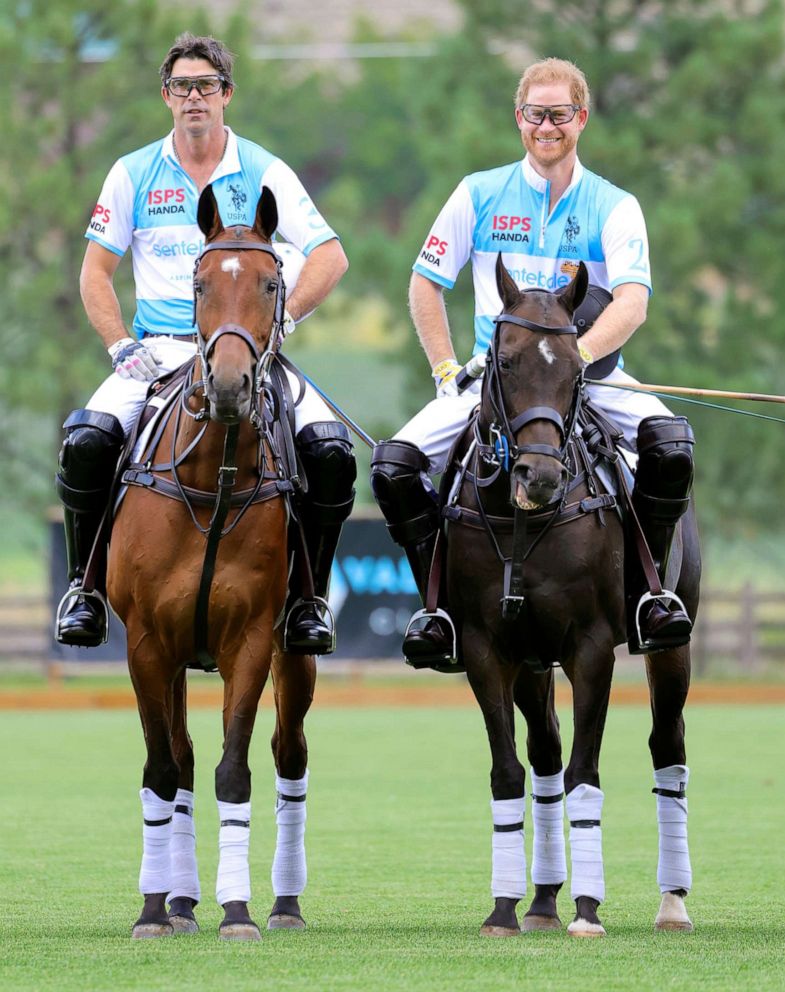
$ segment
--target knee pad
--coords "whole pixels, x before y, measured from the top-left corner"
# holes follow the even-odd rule
[[[81,409],[71,413],[63,425],[66,433],[60,454],[56,486],[59,496],[64,505],[75,512],[90,512],[102,510],[112,482],[116,465],[124,440],[124,432],[118,419],[111,414]]]
[[[423,477],[428,467],[427,459],[420,449],[409,442],[392,440],[379,443],[375,446],[371,461],[371,486],[373,494],[388,523],[390,534],[397,543],[405,545],[412,541],[424,540],[432,534],[438,523],[438,508],[436,494],[432,487],[427,486]]]
[[[648,417],[640,422],[637,441],[639,458],[637,481],[641,490],[649,496],[667,499],[685,499],[689,496],[693,475],[693,457],[694,435],[686,417]]]
[[[308,423],[296,436],[296,444],[308,484],[307,503],[319,509],[321,523],[340,523],[348,517],[353,505],[355,492],[353,487],[356,477],[356,464],[349,433],[345,425],[337,421]]]

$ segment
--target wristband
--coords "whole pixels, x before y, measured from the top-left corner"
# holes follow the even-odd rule
[[[595,359],[592,353],[585,345],[578,341],[578,350],[580,358],[582,359],[587,366],[594,363]]]

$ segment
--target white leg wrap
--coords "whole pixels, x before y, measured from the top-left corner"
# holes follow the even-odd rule
[[[533,852],[531,873],[532,881],[535,885],[563,884],[567,877],[564,825],[564,804],[563,800],[564,780],[563,769],[553,775],[539,777],[531,770],[532,790]]]
[[[490,800],[494,832],[492,836],[492,880],[491,891],[494,898],[503,897],[519,899],[526,894],[526,860],[524,842],[524,824],[525,796],[516,799],[504,800]]]
[[[277,800],[275,809],[277,828],[277,840],[271,875],[274,896],[299,896],[304,890],[307,880],[307,869],[304,839],[307,814],[306,801],[308,770],[302,778],[297,780],[284,779],[276,775]]]
[[[196,854],[195,828],[193,815],[194,797],[191,791],[180,789],[176,793],[172,827],[171,848],[172,887],[170,893],[170,900],[180,897],[188,897],[198,903],[200,899],[200,887]]]
[[[602,833],[600,825],[604,795],[601,789],[586,784],[582,784],[575,787],[566,798],[567,815],[570,822],[570,840],[572,871],[571,878],[571,897],[575,899],[581,896],[587,896],[602,902],[605,896],[605,890],[602,851]]]
[[[216,886],[216,899],[220,906],[233,901],[249,902],[251,897],[249,854],[251,803],[229,803],[217,801],[220,822],[219,835],[219,861]]]
[[[142,895],[170,892],[172,881],[170,855],[170,845],[172,830],[172,819],[175,805],[174,801],[166,801],[157,796],[151,789],[143,788],[140,792],[143,816],[143,851],[139,879],[139,890]]]
[[[688,806],[685,792],[689,777],[688,766],[674,765],[654,770],[655,791],[657,795],[657,811],[659,838],[659,851],[657,879],[661,893],[682,890],[690,891],[692,883],[692,874],[688,844],[687,828]],[[676,795],[662,795],[658,790]]]

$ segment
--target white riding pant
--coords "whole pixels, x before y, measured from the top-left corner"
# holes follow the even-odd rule
[[[118,419],[127,435],[145,403],[151,383],[132,379],[123,379],[114,371],[96,391],[86,405],[86,409],[112,414]],[[333,421],[335,418],[329,408],[314,389],[306,382],[302,396],[300,383],[294,374],[285,369],[295,401],[295,434],[307,425],[314,422]],[[167,374],[194,357],[196,353],[195,342],[162,335],[144,338],[144,343],[151,346],[160,362],[160,375]]]
[[[471,387],[457,396],[446,396],[432,400],[395,435],[394,440],[406,441],[419,447],[429,460],[429,474],[443,473],[451,446],[479,401],[479,389]],[[670,410],[654,395],[600,385],[589,384],[586,389],[591,402],[603,413],[613,420],[623,432],[626,444],[634,452],[636,447],[638,425],[644,418],[652,416],[673,416]],[[638,381],[617,367],[601,382],[635,386]]]

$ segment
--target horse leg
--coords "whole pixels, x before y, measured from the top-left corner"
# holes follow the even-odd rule
[[[524,842],[525,772],[516,755],[512,682],[517,674],[513,665],[501,665],[486,638],[478,635],[473,636],[464,628],[463,655],[467,660],[467,676],[484,718],[492,756],[491,783],[492,796],[491,805],[493,827],[491,888],[495,908],[482,925],[480,932],[482,936],[505,937],[517,936],[520,932],[516,911],[517,904],[526,894],[526,866]]]
[[[196,854],[195,826],[193,813],[194,803],[193,783],[194,779],[194,765],[193,744],[187,729],[186,716],[186,673],[184,668],[177,676],[173,690],[172,741],[174,755],[180,770],[173,817],[171,845],[172,887],[169,896],[169,920],[176,933],[196,933],[199,929],[193,910],[200,900],[200,887]]]
[[[262,937],[259,928],[249,915],[247,905],[251,897],[249,858],[251,803],[251,773],[248,764],[248,753],[259,700],[269,671],[270,645],[269,639],[261,651],[247,642],[244,657],[221,665],[221,673],[224,678],[224,742],[223,755],[215,774],[216,797],[219,815],[219,861],[216,885],[216,899],[225,911],[219,929],[219,938],[227,940],[258,940]],[[268,660],[260,665],[259,658]]]
[[[688,843],[686,787],[689,779],[684,740],[683,708],[686,701],[690,679],[690,649],[686,646],[674,650],[659,652],[653,657],[646,656],[646,668],[650,691],[653,724],[649,744],[653,763],[658,825],[659,845],[657,880],[662,896],[660,908],[655,921],[655,930],[693,931],[693,926],[683,902],[693,883]]]
[[[143,851],[139,879],[139,889],[144,899],[142,913],[131,930],[134,939],[169,936],[174,932],[164,904],[172,887],[170,848],[179,770],[171,747],[172,683],[162,671],[159,656],[152,652],[142,660],[142,648],[137,637],[132,642],[129,629],[129,642],[138,645],[130,655],[130,667],[147,749],[147,759],[143,774],[143,786],[140,792],[143,816]]]
[[[605,895],[602,849],[601,817],[604,795],[600,787],[599,758],[609,699],[614,659],[612,646],[605,649],[597,646],[613,642],[597,632],[585,636],[573,659],[565,662],[565,671],[572,684],[573,692],[574,739],[569,763],[565,773],[566,807],[570,825],[571,873],[571,895],[576,905],[575,917],[568,927],[568,934],[577,937],[604,937],[606,932],[596,912]]]
[[[276,651],[272,667],[276,710],[276,724],[271,743],[276,769],[276,810],[277,838],[272,870],[272,883],[275,899],[268,921],[268,929],[302,929],[306,926],[300,910],[299,899],[308,880],[305,848],[306,796],[309,773],[307,767],[307,745],[303,729],[304,720],[312,701],[316,675],[315,659],[311,656],[288,654]]]
[[[524,931],[559,929],[562,925],[557,910],[557,896],[567,876],[564,828],[564,779],[558,718],[555,710],[553,669],[541,675],[523,665],[515,683],[514,700],[527,722],[527,750],[532,781],[533,856],[531,874],[536,893],[521,925]]]

